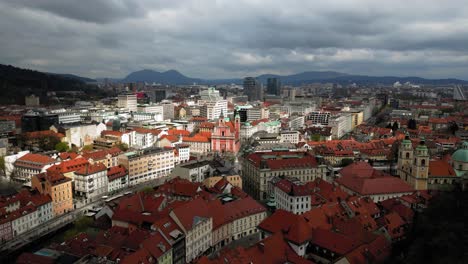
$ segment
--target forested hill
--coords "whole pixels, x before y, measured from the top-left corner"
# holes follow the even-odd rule
[[[19,68],[9,65],[4,65],[0,64],[0,89],[1,93],[0,98],[0,104],[22,104],[24,101],[24,96],[31,94],[35,94],[41,97],[45,97],[47,91],[86,91],[95,90],[95,86],[86,84],[80,77],[71,75],[50,74],[32,70]]]

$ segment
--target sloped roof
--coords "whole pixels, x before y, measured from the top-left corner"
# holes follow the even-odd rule
[[[445,177],[455,177],[457,176],[455,171],[451,165],[446,161],[442,160],[433,160],[429,161],[429,177],[438,177],[436,176]]]
[[[202,219],[206,219],[211,218],[211,213],[210,215],[209,208],[206,202],[201,198],[197,198],[193,200],[174,209],[173,212],[177,218],[183,226],[185,230],[190,230],[198,224]]]
[[[361,195],[368,195],[392,193],[399,193],[412,192],[415,190],[404,181],[399,178],[388,175],[373,168],[367,163],[363,162],[357,162],[346,167],[340,172],[342,176],[336,180],[337,183]]]

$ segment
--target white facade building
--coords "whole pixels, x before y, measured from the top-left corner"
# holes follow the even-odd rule
[[[75,193],[79,196],[83,197],[84,199],[92,201],[107,194],[108,188],[107,168],[104,164],[100,163],[95,164],[86,166],[79,170],[74,173],[74,179]]]
[[[77,123],[81,122],[81,114],[76,112],[63,112],[58,114],[58,123],[61,124]]]
[[[212,88],[207,89],[209,90],[204,90],[200,92],[201,99],[197,102],[200,106],[200,113],[202,117],[206,117],[209,120],[214,120],[218,119],[222,112],[225,116],[228,112],[227,105],[227,101],[220,96],[219,91]]]
[[[328,126],[331,115],[331,113],[330,112],[322,111],[312,111],[308,116],[308,120],[311,120],[313,125],[317,125]]]
[[[311,193],[304,184],[298,181],[283,179],[275,184],[274,192],[274,196],[276,204],[276,209],[282,209],[290,212],[294,214],[302,214],[306,212],[311,210]]]
[[[118,107],[121,108],[127,109],[128,111],[135,112],[137,111],[137,96],[134,94],[129,94],[124,94],[118,95]]]
[[[284,131],[280,132],[280,142],[285,142],[289,143],[296,144],[299,142],[300,137],[300,133],[297,131]]]

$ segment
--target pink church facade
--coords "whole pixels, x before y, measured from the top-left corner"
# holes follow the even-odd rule
[[[235,154],[239,151],[240,147],[239,133],[240,129],[240,120],[239,116],[236,116],[234,122],[230,121],[226,122],[222,114],[214,127],[211,139],[211,143],[212,151],[221,153],[228,152],[235,153]]]

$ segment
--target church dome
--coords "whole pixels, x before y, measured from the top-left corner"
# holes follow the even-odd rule
[[[463,142],[462,147],[454,152],[452,156],[452,160],[455,161],[459,162],[468,163],[468,142]]]

